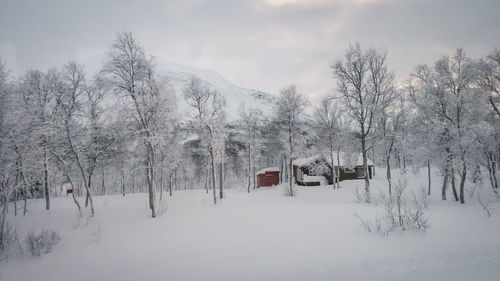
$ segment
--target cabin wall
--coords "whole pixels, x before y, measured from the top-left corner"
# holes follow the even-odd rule
[[[258,187],[267,186],[271,186],[278,185],[280,176],[279,177],[279,172],[266,172],[263,174],[261,174],[257,176],[257,185]]]
[[[352,168],[340,167],[340,168],[336,166],[336,174],[340,181],[347,180],[364,179],[364,168],[361,166],[357,166]],[[307,185],[303,181],[303,175],[312,175],[309,169],[307,166],[303,167],[293,166],[293,173],[295,178],[295,182],[300,185]],[[333,184],[334,182],[333,177],[331,173],[329,169],[327,172],[322,175],[328,180],[329,184]],[[369,164],[368,169],[368,173],[369,179],[372,179],[373,170],[373,166]]]

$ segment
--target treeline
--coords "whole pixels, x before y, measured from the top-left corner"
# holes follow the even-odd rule
[[[455,200],[465,203],[464,191],[468,181],[481,180],[486,172],[491,187],[497,192],[500,149],[499,135],[500,71],[500,51],[496,50],[481,59],[470,59],[461,49],[429,66],[419,64],[406,80],[397,82],[387,63],[387,55],[372,49],[364,50],[358,43],[349,47],[345,55],[330,67],[337,82],[337,89],[323,98],[318,106],[313,108],[304,95],[293,85],[283,88],[276,102],[276,109],[270,117],[256,109],[244,104],[239,110],[240,120],[227,122],[224,96],[194,76],[181,93],[176,93],[166,77],[159,75],[153,57],[146,54],[130,32],[118,33],[110,48],[100,71],[92,75],[86,73],[83,66],[73,61],[48,71],[30,70],[18,77],[8,77],[8,72],[0,62],[0,196],[3,227],[10,204],[15,214],[27,212],[29,198],[44,198],[46,209],[50,209],[50,198],[72,190],[71,196],[80,215],[85,205],[94,216],[93,196],[148,191],[152,217],[158,214],[157,202],[177,189],[202,189],[212,192],[214,204],[224,197],[224,186],[245,185],[248,192],[256,188],[256,170],[271,166],[281,166],[283,181],[288,183],[287,195],[294,195],[293,159],[322,152],[334,164],[339,151],[361,153],[365,168],[369,158],[379,166],[386,167],[389,195],[392,189],[391,167],[396,166],[404,170],[411,166],[428,168],[428,193],[431,189],[431,166],[440,168],[443,181],[439,183],[444,201],[450,185]],[[187,117],[177,110],[176,101],[179,97],[185,99],[192,109]],[[370,181],[365,177],[365,200],[370,201]],[[316,171],[323,174],[328,166]]]

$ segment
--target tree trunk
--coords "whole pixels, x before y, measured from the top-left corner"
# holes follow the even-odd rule
[[[45,140],[43,156],[43,176],[44,190],[44,194],[46,206],[46,210],[49,210],[50,208],[50,196],[49,192],[48,173],[48,155],[46,145],[46,140]]]
[[[92,189],[91,188],[91,185],[93,172],[93,168],[88,171],[88,177],[87,181],[89,186],[88,190]],[[89,192],[87,192],[86,199],[85,207],[87,207],[89,203],[90,197],[89,199],[90,195]]]
[[[77,207],[80,218],[82,215],[81,208],[80,204],[75,196],[75,194],[76,193],[72,192],[72,198],[74,202]],[[68,180],[70,183],[71,187],[74,192],[75,188],[75,187],[71,178],[69,174],[70,173],[66,173],[66,176]]]
[[[105,179],[104,166],[104,160],[102,160],[101,162],[101,166],[102,182],[102,191],[103,195],[106,195]]]
[[[452,189],[455,200],[458,202],[459,200],[458,194],[456,189],[455,172],[454,168],[452,168],[451,175],[452,185]]]
[[[490,154],[491,168],[491,172],[493,180],[494,185],[493,185],[495,193],[497,192],[498,188],[498,183],[496,173],[496,162],[493,153]]]
[[[23,175],[23,192],[24,196],[23,197],[24,201],[23,210],[23,216],[25,216],[27,212],[27,187],[26,187],[27,185],[24,178],[24,173]]]
[[[467,173],[467,168],[465,160],[465,153],[463,153],[462,156],[462,170],[460,186],[460,203],[463,204],[465,203],[464,196],[464,189]]]
[[[132,193],[135,193],[135,177],[134,172],[133,170],[131,174],[132,180]]]
[[[169,195],[171,198],[173,194],[172,191],[172,185],[173,177],[173,173],[171,173],[169,177]],[[174,171],[176,170],[175,168]]]
[[[6,216],[7,212],[6,207],[7,209],[7,203],[5,199],[6,198],[1,198],[2,202],[2,207],[3,205],[2,212],[2,216],[0,222],[0,252],[3,252],[5,249],[5,245],[6,247],[4,240],[5,242],[4,232],[6,221]]]
[[[17,207],[18,195],[17,186],[14,190],[14,216],[17,216]]]
[[[289,192],[290,196],[294,196],[293,183],[294,176],[293,175],[293,162],[292,157],[289,157],[289,165],[288,169],[289,171],[288,175],[289,181]]]
[[[207,195],[209,191],[209,171],[208,168],[205,174],[205,189]]]
[[[159,201],[162,201],[164,186],[164,181],[163,179],[164,175],[163,175],[164,173],[162,169],[160,179],[160,196]]]
[[[178,176],[177,169],[178,169],[177,166],[174,170],[173,188],[173,190],[179,190],[178,183]],[[207,172],[208,174],[208,171]]]
[[[281,156],[280,163],[280,184],[283,183],[283,179],[285,171],[285,160],[284,162],[285,157],[284,154],[282,158]]]
[[[446,171],[443,179],[442,192],[442,200],[446,200],[446,192],[448,184],[448,180],[449,176],[447,171]]]
[[[427,161],[427,166],[428,182],[428,194],[430,197],[431,193],[431,175],[430,160]]]
[[[290,117],[289,119],[288,130],[288,143],[290,151],[289,157],[288,162],[289,160],[289,165],[288,169],[289,175],[288,174],[289,180],[289,190],[290,196],[294,196],[293,183],[294,176],[293,173],[293,160],[294,152],[293,141],[292,136],[293,138],[292,126],[293,122]]]
[[[375,145],[373,145],[372,150],[372,159],[374,164],[373,169],[373,176],[375,176],[375,162],[376,164],[375,157]]]
[[[2,199],[1,197],[3,207],[2,210],[2,216],[0,222],[0,252],[4,251],[6,247],[5,242],[5,228],[7,217],[8,205],[7,198],[5,194],[3,194]],[[7,183],[2,183],[4,191],[7,187]]]
[[[337,149],[337,161],[338,173],[337,188],[340,188],[340,146],[338,146]]]
[[[56,157],[57,161],[58,160],[62,167],[67,180],[70,184],[73,191],[72,193],[72,197],[74,202],[77,207],[80,218],[82,216],[81,207],[76,197],[75,196],[75,186],[73,181],[70,175],[69,170],[63,159],[53,151],[50,152]],[[93,208],[92,210],[92,216],[93,214]]]
[[[334,162],[334,148],[331,144],[330,149],[330,164],[332,180],[333,188],[335,189],[336,182],[337,178],[336,174],[336,170]]]
[[[215,169],[214,157],[212,148],[209,148],[210,157],[211,163],[212,184],[213,194],[214,201],[214,205],[216,205],[217,201],[216,188]]]
[[[386,158],[387,178],[389,190],[389,195],[391,199],[392,197],[392,183],[391,172],[390,159],[390,155],[387,155]]]
[[[250,193],[251,179],[252,172],[251,169],[252,166],[251,161],[251,148],[249,143],[248,146],[248,181],[247,192]]]
[[[152,217],[155,218],[156,216],[156,192],[154,182],[154,149],[150,143],[147,146],[147,150],[146,154],[147,162],[146,177],[148,186],[149,196],[149,203],[152,214]]]
[[[366,140],[364,134],[364,130],[362,130],[361,145],[362,150],[363,166],[365,173],[364,179],[365,183],[366,202],[368,203],[372,200],[370,198],[370,194],[369,185],[370,185],[369,180],[368,174],[367,159]]]
[[[88,189],[87,188],[86,193],[85,207],[86,209],[89,205],[90,197]]]
[[[122,196],[125,196],[125,175],[124,166],[124,162],[122,159],[121,175],[122,176],[121,180]]]
[[[82,195],[82,181],[80,178],[80,181],[78,183],[78,188],[77,186],[78,190],[78,196],[81,197]]]
[[[220,199],[223,199],[223,195],[224,181],[224,170],[223,172],[224,164],[222,159],[221,162],[219,165],[219,189],[220,187],[219,195]]]
[[[256,172],[255,165],[252,165],[252,173],[253,187],[254,191],[256,188]]]

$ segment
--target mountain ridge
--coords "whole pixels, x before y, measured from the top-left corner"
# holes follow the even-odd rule
[[[272,113],[274,104],[276,97],[266,92],[258,90],[245,88],[234,84],[228,81],[221,75],[215,71],[200,69],[188,66],[180,65],[164,61],[161,61],[157,66],[160,74],[168,79],[170,85],[174,88],[177,98],[178,109],[187,113],[192,110],[184,99],[183,94],[184,89],[193,77],[197,77],[205,83],[212,89],[217,91],[224,96],[226,103],[226,117],[229,122],[239,119],[238,112],[243,103],[247,109],[260,109],[265,117]]]

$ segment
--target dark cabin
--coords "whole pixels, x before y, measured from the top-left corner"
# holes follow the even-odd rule
[[[270,186],[272,186],[279,185],[280,179],[280,169],[277,167],[270,167],[264,169],[257,172],[257,187]]]
[[[320,185],[326,180],[330,184],[340,181],[346,180],[365,179],[365,173],[362,162],[362,157],[360,153],[348,154],[340,152],[338,156],[335,155],[333,164],[323,155],[317,155],[310,157],[293,160],[293,172],[297,185],[316,186]],[[370,180],[372,177],[374,166],[372,162],[368,159],[368,176]],[[334,179],[331,173],[332,164],[335,169],[336,178]]]

